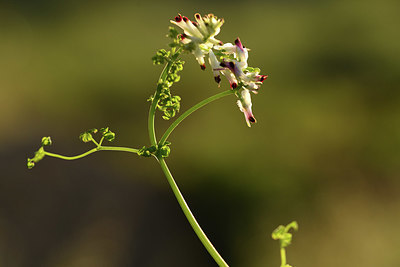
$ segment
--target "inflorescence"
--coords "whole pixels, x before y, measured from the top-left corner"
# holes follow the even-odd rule
[[[181,28],[184,32],[177,36],[178,40],[173,42],[173,46],[180,46],[183,51],[187,51],[193,54],[200,65],[202,70],[206,69],[205,59],[208,55],[208,60],[214,75],[214,79],[220,87],[221,79],[221,74],[226,77],[230,84],[231,89],[236,91],[235,93],[238,98],[237,104],[240,110],[244,113],[247,125],[250,127],[256,120],[252,112],[252,105],[250,92],[257,94],[260,86],[268,76],[266,75],[260,75],[260,68],[248,67],[248,53],[249,49],[244,46],[238,37],[233,43],[225,43],[215,38],[224,22],[224,19],[219,19],[211,13],[203,17],[198,13],[194,15],[196,21],[192,21],[186,17],[179,14],[170,22]]]

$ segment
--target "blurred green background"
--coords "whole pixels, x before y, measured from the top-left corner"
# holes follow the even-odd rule
[[[149,103],[145,100],[153,93],[161,66],[152,66],[151,59],[157,49],[166,47],[169,22],[178,12],[192,17],[195,12],[215,14],[226,19],[218,39],[231,43],[238,36],[250,51],[249,66],[259,67],[269,77],[253,100],[253,111],[259,123],[248,129],[233,97],[224,98],[193,114],[171,135],[172,151],[168,163],[197,219],[215,246],[231,266],[279,266],[279,246],[269,235],[276,226],[298,220],[300,228],[288,250],[288,262],[295,266],[400,266],[400,91],[400,2],[395,0],[373,1],[194,1],[144,2],[122,1],[3,1],[0,5],[0,165],[0,266],[216,266],[190,228],[156,161],[122,153],[100,152],[75,162],[46,158],[31,170],[26,170],[26,161],[40,145],[41,136],[51,135],[54,144],[48,150],[68,155],[78,154],[92,147],[77,140],[79,133],[90,128],[108,126],[118,135],[114,145],[137,147],[148,145],[146,122]],[[173,87],[174,92],[182,97],[182,110],[228,87],[226,80],[218,89],[209,70],[201,72],[192,55],[186,55],[182,80]],[[158,119],[158,134],[169,125]]]

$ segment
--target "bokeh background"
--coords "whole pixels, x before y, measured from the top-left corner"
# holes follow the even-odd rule
[[[145,100],[153,93],[161,66],[152,66],[151,59],[157,49],[166,48],[169,20],[179,12],[191,17],[196,12],[213,13],[226,20],[218,39],[231,43],[238,35],[250,52],[249,65],[260,67],[269,77],[253,100],[253,111],[259,123],[248,129],[233,97],[226,97],[193,114],[171,135],[172,149],[168,162],[173,173],[196,217],[215,246],[231,266],[279,266],[279,244],[269,236],[276,226],[298,220],[300,227],[287,251],[289,263],[295,266],[394,266],[400,266],[400,90],[400,2],[395,0],[363,1],[195,1],[11,1],[0,3],[0,177],[0,266],[88,266],[216,266],[191,229],[179,207],[157,163],[153,160],[125,153],[101,152],[72,163],[47,157],[31,170],[27,170],[26,161],[40,145],[41,137],[51,135],[54,144],[49,151],[70,155],[81,153],[92,147],[77,140],[79,133],[90,128],[108,126],[118,135],[114,145],[137,147],[148,145],[146,122],[149,103]],[[202,72],[191,55],[186,55],[181,81],[173,86],[174,92],[182,97],[182,110],[228,87],[226,80],[218,89],[209,70]],[[159,118],[157,123],[159,135],[169,125]]]

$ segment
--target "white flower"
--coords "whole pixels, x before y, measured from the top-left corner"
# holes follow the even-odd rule
[[[220,77],[220,73],[222,73],[228,80],[232,89],[236,88],[238,83],[237,84],[237,80],[235,77],[232,72],[224,68],[221,68],[221,63],[217,59],[215,55],[212,50],[210,50],[209,55],[209,60],[211,67],[212,67],[215,81],[219,84],[217,85],[220,86],[221,79]]]
[[[215,44],[222,44],[222,42],[214,38],[220,31],[220,27],[223,25],[224,21],[223,19],[219,19],[212,14],[209,14],[203,17],[202,18],[200,14],[196,13],[195,16],[196,21],[190,21],[187,17],[179,15],[175,17],[175,19],[170,21],[185,31],[181,36],[182,43],[185,44],[192,45],[191,50],[203,71],[206,67],[204,58],[209,52]]]
[[[260,70],[257,68],[250,68],[247,63],[248,57],[248,53],[249,49],[245,48],[242,44],[238,37],[235,41],[235,45],[229,43],[219,46],[214,46],[214,49],[218,50],[224,54],[227,55],[221,63],[219,68],[213,68],[213,70],[217,70],[221,71],[229,69],[234,76],[236,80],[242,82],[244,88],[246,88],[256,94],[259,87],[262,83],[268,76],[266,75],[259,75]],[[231,84],[232,78],[229,78]],[[224,75],[228,77],[225,73]]]
[[[238,99],[237,104],[240,110],[244,113],[247,125],[250,127],[251,123],[255,123],[256,120],[252,112],[252,105],[250,91],[254,93],[258,93],[258,88],[267,77],[266,75],[259,75],[260,69],[248,67],[248,49],[244,47],[239,38],[237,38],[234,45],[230,43],[227,43],[223,45],[217,45],[213,47],[221,58],[222,62],[219,62],[213,51],[209,51],[209,60],[213,70],[214,77],[217,83],[220,84],[220,72],[228,79],[232,89],[239,87],[240,93],[237,93]]]
[[[245,89],[244,88],[238,96],[239,100],[238,99],[237,104],[241,112],[242,111],[244,113],[245,119],[248,126],[249,127],[251,127],[251,123],[255,123],[257,121],[256,120],[252,112],[252,107],[251,96],[249,90]]]
[[[242,62],[243,66],[243,67],[247,67],[248,53],[248,49],[243,46],[239,38],[238,37],[235,41],[235,45],[230,44],[232,43],[227,43],[223,45],[218,45],[214,47],[215,49],[220,50],[224,53],[229,54],[233,54],[233,55],[237,61]]]
[[[181,42],[185,45],[184,49],[193,53],[203,70],[206,68],[205,63],[205,56],[208,54],[215,81],[220,85],[221,79],[221,74],[228,79],[231,88],[236,90],[235,93],[238,98],[237,104],[239,108],[244,114],[247,125],[250,127],[256,120],[252,112],[252,105],[250,92],[257,93],[260,85],[269,76],[260,74],[260,69],[249,67],[247,62],[249,49],[244,46],[238,37],[233,43],[228,43],[224,44],[215,38],[224,22],[223,19],[219,19],[211,14],[201,17],[198,13],[194,15],[196,21],[191,21],[186,17],[179,15],[170,22],[183,29],[184,33],[180,35]]]

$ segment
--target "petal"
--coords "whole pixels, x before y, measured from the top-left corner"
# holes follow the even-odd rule
[[[197,47],[193,50],[193,53],[196,59],[200,65],[200,66],[203,71],[206,67],[205,65],[205,61],[204,59],[205,55],[202,49],[201,50],[199,46],[195,46]]]
[[[232,43],[225,43],[225,44],[221,46],[222,45],[217,45],[213,47],[217,50],[223,50],[223,52],[231,54],[236,52],[236,46],[231,44]]]
[[[232,89],[238,88],[237,87],[238,83],[235,77],[230,70],[226,69],[225,70],[221,70],[221,72],[228,80]]]
[[[220,77],[218,68],[219,70],[220,66],[220,62],[217,59],[215,55],[212,50],[210,50],[209,55],[209,62],[213,70],[213,74],[215,78],[219,77],[220,78],[216,79],[216,82],[219,84],[221,80]]]
[[[192,23],[187,17],[183,17],[179,14],[178,16],[173,19],[175,20],[170,20],[170,22],[176,25],[182,29],[183,29],[185,34],[189,36],[193,36],[199,38],[199,39],[203,39],[203,37],[201,33],[199,31]]]
[[[241,93],[237,102],[237,104],[241,112],[242,111],[244,113],[245,119],[248,126],[249,127],[251,127],[251,123],[255,123],[257,121],[256,120],[252,112],[252,106],[250,93],[247,89],[243,89]]]
[[[239,38],[238,37],[235,41],[236,51],[237,56],[239,61],[242,62],[246,62],[247,65],[248,55],[248,51],[242,44]]]
[[[191,35],[196,37],[202,39],[204,38],[203,34],[202,34],[194,23],[186,17],[183,17],[183,22],[186,24],[187,30]]]
[[[196,13],[195,16],[195,18],[198,24],[198,28],[199,30],[203,35],[205,37],[210,35],[206,26],[203,19],[199,13]]]

